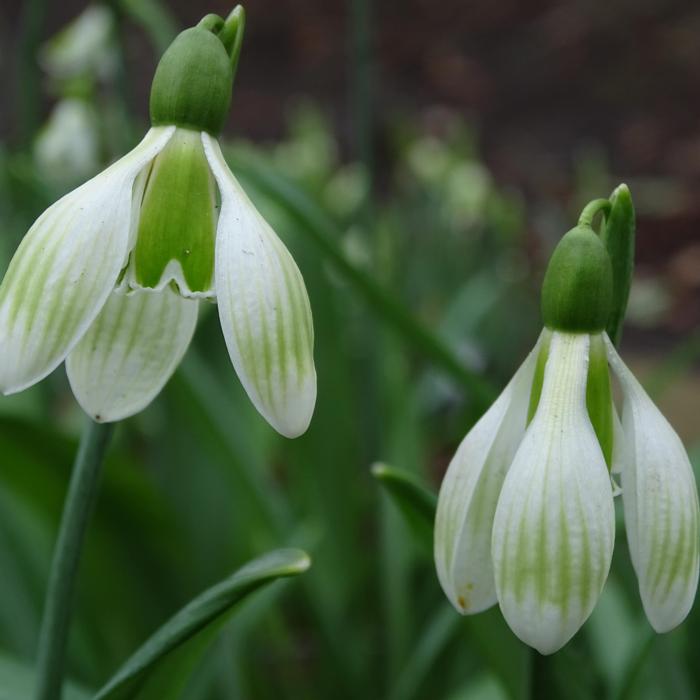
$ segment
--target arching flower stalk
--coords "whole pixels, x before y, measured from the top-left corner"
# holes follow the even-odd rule
[[[150,104],[152,128],[132,151],[45,211],[28,232],[11,262],[0,288],[0,390],[8,395],[40,381],[65,360],[71,387],[82,408],[96,421],[116,421],[142,410],[159,393],[185,354],[195,328],[200,300],[217,302],[222,330],[234,368],[254,405],[276,430],[291,438],[304,432],[309,425],[316,397],[311,311],[303,279],[291,255],[245,194],[225,162],[217,138],[229,112],[233,79],[243,34],[243,11],[239,6],[225,21],[211,14],[177,37],[160,61],[153,82]]]
[[[619,490],[610,474],[620,475],[627,539],[645,612],[655,631],[666,632],[682,622],[692,605],[697,587],[700,549],[698,496],[692,468],[681,441],[620,358],[605,332],[612,293],[612,270],[605,246],[589,226],[583,225],[565,235],[552,256],[543,285],[542,308],[545,327],[535,347],[496,402],[465,437],[448,469],[440,491],[435,527],[435,562],[440,583],[451,603],[462,614],[478,613],[498,602],[508,624],[521,639],[546,655],[559,649],[577,632],[594,608],[608,574],[614,545],[614,496]],[[621,386],[624,399],[621,424],[612,397],[609,366]]]

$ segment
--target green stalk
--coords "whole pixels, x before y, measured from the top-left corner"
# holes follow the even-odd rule
[[[87,525],[96,500],[103,459],[112,430],[112,424],[99,424],[89,420],[84,429],[75,461],[62,516],[47,589],[38,650],[36,700],[58,700],[61,696],[64,673],[64,666],[76,577]]]
[[[593,220],[598,213],[602,212],[606,217],[609,215],[611,208],[611,204],[609,200],[601,198],[601,199],[592,200],[583,209],[579,218],[578,225],[590,228],[592,227]]]

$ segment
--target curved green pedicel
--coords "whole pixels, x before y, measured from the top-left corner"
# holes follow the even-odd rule
[[[203,150],[200,134],[193,130],[177,129],[165,148],[155,159],[146,187],[140,214],[133,260],[133,274],[135,282],[142,287],[155,288],[168,281],[162,276],[170,264],[168,271],[179,285],[183,294],[190,292],[204,294],[212,293],[215,237],[215,183]],[[178,263],[182,272],[176,269]]]
[[[612,270],[610,260],[603,243],[590,227],[579,226],[566,233],[555,249],[548,266],[543,283],[541,305],[543,320],[546,327],[552,330],[576,333],[596,333],[605,329],[610,314],[612,297]]]
[[[206,132],[216,136],[220,133],[229,112],[232,90],[233,75],[231,61],[223,42],[212,32],[217,30],[218,26],[210,26],[206,22],[201,26],[189,28],[177,36],[160,60],[153,79],[150,100],[150,115],[153,126],[172,125]]]

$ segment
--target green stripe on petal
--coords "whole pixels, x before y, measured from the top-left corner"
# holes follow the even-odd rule
[[[542,336],[533,350],[496,401],[464,438],[449,466],[440,490],[436,515],[434,548],[436,569],[443,590],[454,607],[463,614],[480,612],[497,602],[491,555],[491,535],[495,510],[503,481],[525,430],[530,391],[542,341]]]
[[[589,364],[586,397],[589,416],[597,436],[609,469],[612,465],[614,425],[613,420],[614,407],[612,397],[610,378],[605,345],[602,334],[592,334],[590,338]]]
[[[506,621],[521,639],[545,655],[558,650],[573,636],[591,613],[608,573],[614,542],[614,512],[610,478],[602,452],[589,418],[586,405],[589,335],[553,332],[539,405],[507,474],[496,510],[492,538],[492,553],[498,599]]]
[[[129,282],[133,286],[160,290],[172,281],[176,283],[181,293],[186,296],[213,296],[214,251],[215,239],[215,184],[203,150],[200,133],[187,129],[177,129],[168,144],[158,156],[153,164],[143,198]]]
[[[638,578],[640,593],[647,617],[657,632],[669,631],[681,623],[692,607],[697,587],[700,563],[700,517],[696,482],[686,451],[678,436],[621,359],[606,336],[608,360],[623,389],[622,429],[625,445],[625,464],[621,470],[622,494],[628,543],[633,564]]]
[[[312,415],[316,398],[316,376],[313,358],[313,333],[310,305],[302,277],[288,250],[256,209],[230,171],[216,141],[207,134],[201,134],[205,151],[221,193],[222,204],[217,232],[215,276],[217,299],[222,329],[233,365],[243,385],[256,408],[277,431],[288,437],[295,437],[306,431]]]
[[[61,363],[95,318],[112,290],[126,261],[129,240],[133,184],[138,175],[166,144],[174,128],[153,128],[135,149],[94,178],[63,197],[43,213],[27,233],[11,262],[0,289],[0,389],[4,394],[19,391],[43,378]]]
[[[77,399],[85,411],[97,422],[109,422],[123,419],[143,409],[157,396],[180,362],[190,342],[196,325],[198,301],[183,298],[169,289],[159,292],[135,292],[129,295],[113,292],[100,314],[67,359],[66,364],[70,384]]]

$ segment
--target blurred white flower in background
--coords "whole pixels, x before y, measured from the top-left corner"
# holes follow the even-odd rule
[[[55,186],[72,185],[89,177],[99,169],[99,146],[97,118],[94,110],[90,104],[83,100],[75,98],[68,98],[58,102],[48,120],[39,133],[34,145],[34,157],[39,171],[44,179]]]
[[[114,39],[114,18],[112,12],[104,5],[91,5],[43,46],[39,56],[40,65],[51,77],[61,80],[67,80],[88,74],[93,75],[101,80],[107,80],[115,74],[118,63],[117,48]]]

